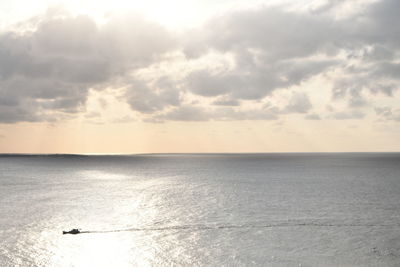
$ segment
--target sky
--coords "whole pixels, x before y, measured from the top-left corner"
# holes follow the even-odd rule
[[[0,2],[0,153],[174,153],[197,152],[347,152],[400,151],[400,15],[400,0],[346,0],[282,1],[202,0],[98,1],[7,0]]]

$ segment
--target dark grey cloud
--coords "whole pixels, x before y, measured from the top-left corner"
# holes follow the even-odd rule
[[[253,64],[255,62],[251,58],[253,55],[252,51],[259,53],[261,58],[265,60],[272,61],[305,57],[312,55],[317,51],[325,52],[330,50],[331,44],[339,33],[339,28],[335,26],[331,18],[321,16],[306,14],[301,14],[283,11],[277,8],[260,8],[256,9],[239,11],[218,17],[210,21],[192,37],[185,47],[186,54],[191,57],[200,55],[211,49],[215,49],[222,52],[232,51],[238,59],[243,63]]]
[[[237,99],[232,99],[224,97],[220,98],[219,98],[212,102],[213,105],[222,106],[238,106],[240,105],[240,101],[236,100]]]
[[[162,78],[150,83],[148,83],[139,80],[131,81],[131,86],[127,88],[126,95],[128,103],[133,110],[138,111],[142,113],[146,113],[150,114],[155,112],[164,110],[166,108],[180,105],[180,91],[175,87],[174,83],[166,78]]]
[[[285,12],[276,8],[263,8],[259,9],[239,11],[213,19],[201,29],[187,42],[184,50],[188,58],[199,57],[211,51],[232,55],[235,61],[234,68],[216,73],[211,69],[202,69],[192,73],[187,78],[187,88],[194,93],[203,96],[211,96],[228,95],[235,99],[259,99],[271,94],[275,90],[301,84],[301,83],[318,74],[322,73],[331,67],[337,65],[338,61],[310,57],[320,53],[331,54],[336,52],[332,44],[339,29],[332,26],[332,21],[325,17]]]
[[[220,121],[243,120],[274,120],[278,119],[279,110],[276,108],[252,109],[253,110],[241,110],[229,107],[205,108],[201,106],[192,106],[184,105],[173,109],[164,114],[158,116],[155,118],[159,121],[171,120],[176,121],[206,121],[215,120]]]
[[[369,50],[371,51],[365,51],[363,54],[363,59],[367,62],[373,62],[371,63],[378,62],[384,62],[394,60],[396,55],[395,56],[395,51],[386,47],[379,45],[375,45]]]
[[[321,5],[313,9],[312,8],[312,12],[317,13],[322,13],[329,12],[333,10],[339,6],[347,1],[348,2],[350,1],[348,0],[327,0],[326,2]]]
[[[174,109],[170,111],[165,114],[158,116],[157,119],[162,120],[184,121],[207,121],[211,119],[213,114],[202,107],[190,106],[181,106],[181,107]]]
[[[350,56],[349,60],[354,59],[359,60],[358,64],[347,65],[345,69],[349,77],[335,80],[334,97],[348,97],[350,106],[359,106],[367,104],[362,95],[362,91],[368,91],[374,93],[381,93],[388,96],[392,96],[394,92],[400,87],[400,66],[398,62],[400,55],[400,29],[394,25],[400,25],[400,18],[397,11],[400,9],[400,2],[393,0],[382,0],[372,4],[365,11],[353,18],[348,19],[344,22],[348,25],[347,34],[347,47]],[[345,61],[342,65],[346,65]]]
[[[123,77],[127,72],[148,66],[159,59],[162,55],[175,47],[175,42],[172,36],[161,26],[137,17],[111,18],[105,25],[99,26],[90,18],[86,16],[64,16],[58,17],[47,14],[41,17],[36,29],[30,32],[23,33],[7,32],[0,33],[0,108],[1,112],[0,123],[11,123],[21,121],[41,121],[63,115],[50,114],[55,112],[64,113],[74,113],[84,110],[88,92],[91,87],[101,87],[111,83],[119,77]]]
[[[287,88],[294,85],[298,85],[302,82],[334,65],[336,61],[328,60],[322,60],[318,61],[305,59],[300,61],[296,59],[286,60],[272,64],[268,62],[256,62],[258,59],[252,58],[255,62],[246,66],[239,65],[233,70],[228,70],[214,74],[212,70],[204,69],[192,72],[187,77],[185,83],[185,87],[190,91],[197,95],[209,97],[226,95],[237,100],[257,100],[269,95],[275,90],[281,88]]]
[[[390,96],[399,88],[400,70],[398,62],[400,58],[400,28],[393,25],[400,25],[400,16],[396,13],[400,8],[400,1],[384,0],[371,4],[361,11],[343,19],[336,19],[329,11],[342,5],[346,1],[328,1],[316,11],[299,13],[291,12],[276,8],[263,8],[239,11],[215,18],[198,31],[186,44],[185,51],[188,58],[195,58],[213,51],[232,55],[236,63],[234,68],[217,73],[212,69],[204,69],[198,70],[187,77],[187,87],[193,93],[210,97],[226,95],[233,99],[260,99],[279,89],[298,85],[317,75],[324,74],[331,70],[340,70],[347,74],[343,77],[334,77],[334,99],[346,98],[350,109],[368,105],[368,101],[365,97],[364,91],[383,94]],[[348,115],[340,114],[336,118],[351,117],[363,118],[358,114]],[[348,58],[343,58],[340,54],[346,54]]]

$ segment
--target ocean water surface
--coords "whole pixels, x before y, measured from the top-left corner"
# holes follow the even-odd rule
[[[400,153],[343,153],[323,154],[163,154],[120,156],[42,155],[0,155],[0,266],[249,266],[400,266]],[[64,236],[61,231],[79,228],[85,233]]]

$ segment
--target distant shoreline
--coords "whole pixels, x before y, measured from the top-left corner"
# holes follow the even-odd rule
[[[94,154],[56,153],[0,153],[0,157],[58,157],[62,158],[69,157],[67,158],[86,157],[130,157],[153,156],[259,156],[266,155],[264,156],[273,155],[326,155],[337,155],[341,154],[346,155],[367,155],[386,154],[391,155],[396,154],[400,154],[400,151],[376,152],[370,152],[256,152],[220,153],[217,152],[213,153],[149,153],[127,154],[118,154],[114,153],[108,154]]]

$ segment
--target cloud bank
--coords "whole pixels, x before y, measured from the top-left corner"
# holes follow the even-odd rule
[[[400,32],[399,1],[390,0],[372,2],[350,12],[348,16],[338,16],[344,5],[351,6],[352,1],[327,1],[315,9],[296,11],[287,6],[264,7],[232,11],[213,18],[200,27],[183,32],[173,32],[160,25],[137,16],[112,17],[100,25],[88,16],[75,16],[50,12],[23,24],[27,30],[11,30],[0,33],[0,123],[13,123],[27,121],[53,121],[71,118],[84,112],[90,90],[102,91],[106,88],[123,89],[123,96],[118,98],[146,121],[273,120],[285,116],[300,114],[309,120],[334,119],[364,119],[368,112],[381,119],[398,121],[395,107],[379,103],[376,99],[396,97],[400,82]],[[306,84],[317,78],[323,79],[325,84],[319,89],[330,95],[329,105],[336,108],[321,109],[316,99],[321,92],[309,89]]]
[[[176,45],[171,35],[159,25],[149,22],[137,17],[129,18],[113,18],[104,25],[99,26],[90,18],[86,16],[79,16],[75,17],[55,14],[48,14],[42,17],[33,30],[24,32],[5,32],[0,35],[0,115],[0,122],[56,120],[81,111],[85,108],[85,104],[90,88],[100,88],[119,83],[118,79],[137,69],[146,67],[158,60]]]

